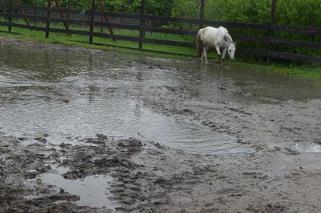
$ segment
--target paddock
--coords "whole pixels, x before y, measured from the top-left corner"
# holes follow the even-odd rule
[[[280,19],[280,1],[270,0],[256,16],[265,15],[259,23],[250,16],[226,19],[223,14],[217,15],[223,4],[215,6],[217,1],[194,0],[196,10],[186,13],[191,17],[181,17],[171,11],[167,17],[148,13],[149,0],[142,0],[133,10],[113,12],[107,10],[102,0],[91,0],[77,8],[71,8],[69,2],[63,9],[58,0],[40,1],[24,5],[19,1],[0,1],[0,212],[227,212],[321,212],[320,192],[321,126],[321,87],[320,68],[321,28],[317,26],[298,26],[302,22],[289,22]],[[210,52],[208,64],[201,64],[195,53],[195,40],[198,30],[206,26],[227,28],[237,47],[234,61],[227,61],[223,65],[215,63],[216,55]],[[313,17],[307,16],[305,23]]]
[[[210,60],[210,65],[203,65],[195,60],[150,57],[142,52],[129,54],[23,41],[14,39],[1,39],[0,53],[0,147],[1,153],[0,210],[33,211],[47,210],[64,211],[65,209],[90,212],[115,210],[126,212],[145,210],[165,212],[170,210],[179,211],[186,209],[193,211],[254,211],[263,212],[289,211],[312,212],[321,208],[318,196],[321,189],[319,180],[321,102],[320,81],[272,72],[267,68],[228,62],[223,68]]]

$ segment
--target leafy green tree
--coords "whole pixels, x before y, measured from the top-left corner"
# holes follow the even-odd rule
[[[151,14],[153,15],[170,17],[172,13],[172,9],[174,5],[175,0],[145,0],[146,3],[145,8],[147,14]]]
[[[278,0],[277,8],[277,12],[276,14],[278,23],[290,25],[305,26],[310,26],[321,27],[321,0],[303,0],[305,1],[297,0]]]
[[[244,22],[257,23],[269,23],[271,19],[270,15],[271,7],[271,0],[205,0],[205,18],[212,20],[223,20]],[[321,0],[277,0],[277,22],[280,24],[321,27]],[[146,14],[149,14],[161,16],[167,16],[193,18],[198,18],[199,14],[199,0],[145,0],[145,7]],[[135,13],[139,12],[141,0],[104,0],[104,4],[106,11],[119,12]],[[59,0],[62,7],[67,7],[83,11],[89,9],[91,4],[91,0]],[[24,4],[40,6],[46,6],[48,0],[21,0]],[[8,0],[0,0],[2,3]]]
[[[173,3],[172,16],[177,17],[196,18],[198,17],[198,12],[199,12],[197,0],[176,0],[174,4]]]

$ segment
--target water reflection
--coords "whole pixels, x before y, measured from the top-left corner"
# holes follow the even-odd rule
[[[80,54],[55,52],[43,50],[39,51],[15,49],[11,47],[0,47],[0,127],[1,131],[11,135],[30,135],[42,133],[50,134],[49,141],[57,144],[66,142],[66,138],[87,137],[101,133],[118,137],[137,137],[138,132],[147,139],[191,152],[198,153],[241,153],[250,151],[246,146],[236,143],[237,139],[231,136],[214,132],[200,125],[184,122],[158,114],[144,106],[144,99],[154,100],[153,88],[181,89],[186,90],[190,100],[204,102],[231,100],[251,104],[251,99],[243,94],[250,94],[254,100],[259,100],[259,97],[306,98],[321,97],[319,84],[312,84],[308,81],[301,81],[274,74],[268,74],[231,64],[221,67],[215,64],[205,65],[186,61],[180,62],[172,61],[151,61],[147,59],[134,56],[122,56],[109,52],[98,54]]]

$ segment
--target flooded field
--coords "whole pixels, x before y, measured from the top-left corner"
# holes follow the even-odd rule
[[[159,68],[139,62],[120,56],[104,53],[100,55],[81,55],[54,53],[50,55],[46,51],[32,52],[28,51],[24,53],[11,47],[1,47],[1,82],[2,100],[6,102],[2,107],[0,130],[5,133],[13,134],[22,137],[26,136],[33,137],[43,134],[49,134],[48,139],[52,144],[68,143],[72,139],[82,137],[93,137],[99,132],[116,138],[141,137],[175,148],[186,149],[191,152],[200,153],[236,153],[249,151],[236,143],[236,139],[226,134],[217,134],[209,129],[193,123],[175,119],[164,115],[145,106],[145,99],[152,100],[164,89],[169,90],[186,85],[192,88],[185,88],[192,91],[196,85],[189,73],[182,73],[172,68]],[[210,94],[204,94],[204,98],[210,99],[212,97],[210,85],[202,89]],[[32,63],[31,59],[36,59]]]
[[[185,212],[296,212],[317,212],[321,211],[320,186],[321,170],[318,163],[321,158],[321,82],[292,77],[230,63],[222,67],[213,63],[207,66],[201,65],[196,61],[150,58],[143,54],[133,55],[31,43],[12,40],[0,46],[0,211],[10,210],[23,212],[27,207],[28,211],[85,212]]]

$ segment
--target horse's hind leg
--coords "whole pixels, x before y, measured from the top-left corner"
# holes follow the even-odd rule
[[[203,56],[204,58],[203,51],[202,49],[201,56],[201,63],[204,63]]]
[[[203,48],[203,54],[202,54],[205,60],[205,64],[208,64],[207,55],[207,48],[205,48],[207,47]]]

